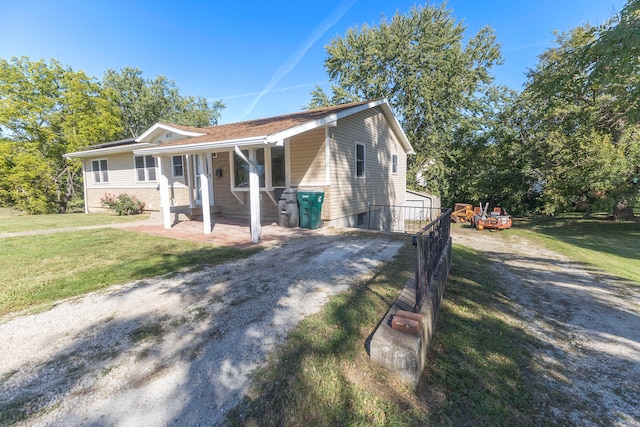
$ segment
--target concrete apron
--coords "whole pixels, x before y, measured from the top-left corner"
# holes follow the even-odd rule
[[[400,295],[377,328],[370,342],[369,352],[371,360],[395,372],[405,381],[415,386],[418,382],[425,365],[426,356],[429,346],[434,334],[440,306],[442,300],[452,261],[452,241],[450,237],[446,246],[440,257],[421,310],[419,314],[423,316],[420,332],[416,334],[396,330],[391,327],[392,321],[398,310],[413,311],[416,302],[415,287],[415,277],[406,283]]]

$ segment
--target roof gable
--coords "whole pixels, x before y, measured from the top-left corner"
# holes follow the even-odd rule
[[[184,138],[200,136],[205,134],[202,129],[159,122],[155,124],[137,138],[134,140],[137,142],[159,142],[163,140],[180,139]],[[172,133],[172,136],[163,137],[163,135],[167,135]]]

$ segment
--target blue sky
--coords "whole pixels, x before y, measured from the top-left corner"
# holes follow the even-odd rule
[[[423,5],[427,2],[370,0],[326,0],[321,2],[282,1],[162,0],[0,0],[0,57],[27,56],[33,60],[54,58],[75,70],[81,70],[100,79],[108,68],[119,70],[127,65],[140,68],[149,79],[161,74],[175,81],[183,95],[199,95],[212,100],[220,99],[228,106],[222,112],[220,124],[298,111],[309,102],[315,84],[328,88],[329,84],[323,63],[326,58],[325,47],[333,37],[345,34],[348,28],[363,24],[378,25],[383,15],[389,19],[397,12],[408,13],[415,4]],[[447,3],[456,19],[464,22],[469,36],[487,24],[493,27],[502,46],[504,64],[493,70],[497,82],[520,90],[527,70],[535,66],[538,55],[551,46],[554,39],[553,30],[568,30],[585,22],[601,24],[626,4],[621,0],[451,0]]]

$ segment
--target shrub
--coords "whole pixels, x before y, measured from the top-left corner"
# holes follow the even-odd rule
[[[100,200],[103,207],[107,207],[118,215],[133,215],[142,213],[144,209],[144,203],[140,202],[135,196],[131,196],[125,193],[122,193],[116,196],[106,193],[104,197]]]

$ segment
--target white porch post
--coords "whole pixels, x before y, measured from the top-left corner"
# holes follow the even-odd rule
[[[249,164],[250,214],[251,212],[251,238],[253,243],[257,243],[259,241],[261,233],[260,214],[260,210],[259,177],[257,165],[256,163],[245,157],[237,145],[235,151],[245,162]]]
[[[206,159],[207,155],[203,154],[198,156],[199,166],[200,172],[202,209],[203,219],[204,234],[211,234],[212,232],[211,216],[209,202],[210,204],[209,195],[209,185],[210,187],[209,178],[207,175],[207,161]]]
[[[157,157],[158,163],[158,168],[160,172],[160,178],[159,182],[160,186],[159,191],[160,191],[161,207],[163,215],[163,223],[165,229],[170,229],[172,224],[171,218],[170,207],[169,189],[168,182],[168,178],[165,174],[164,167],[164,163],[167,158],[165,157],[159,156]]]

